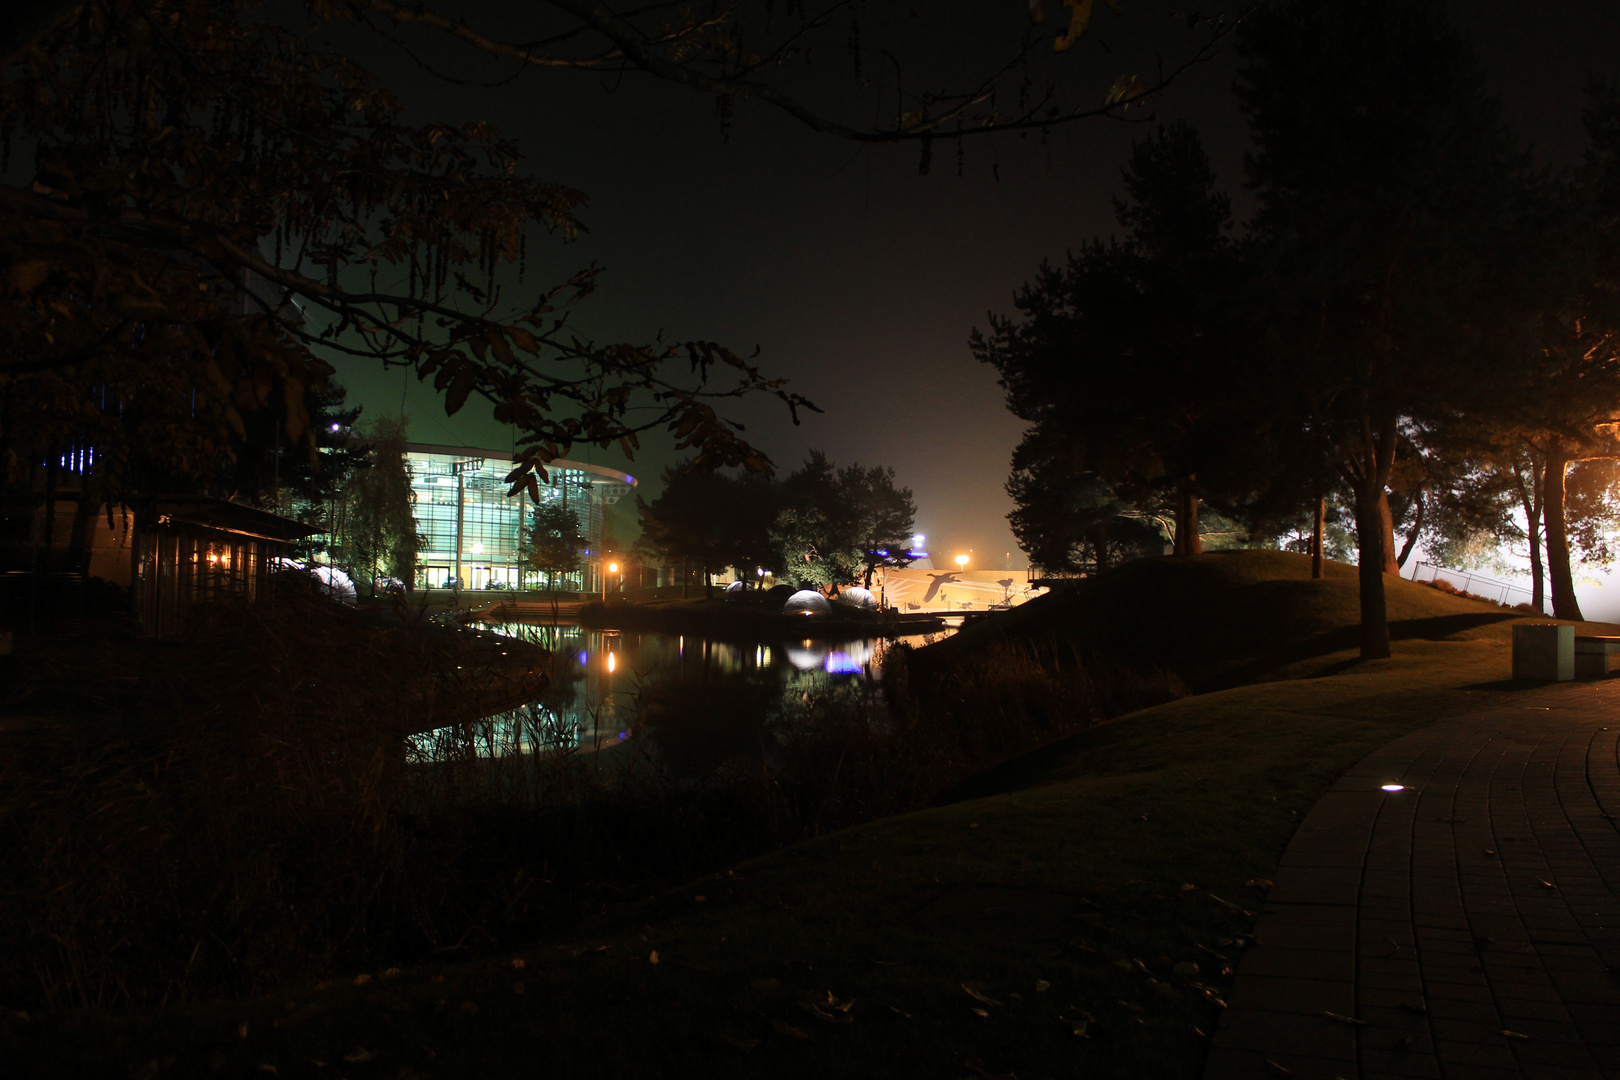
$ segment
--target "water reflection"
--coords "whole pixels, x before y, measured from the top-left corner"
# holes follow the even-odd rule
[[[584,630],[576,626],[495,622],[481,627],[537,644],[551,653],[550,685],[542,697],[515,710],[489,717],[479,726],[473,745],[481,758],[569,750],[600,751],[634,744],[681,774],[707,771],[740,754],[769,756],[774,726],[814,714],[806,705],[830,696],[871,702],[878,700],[883,659],[890,644],[882,639],[736,643],[678,634]],[[447,729],[415,737],[417,760],[436,760],[450,733]]]

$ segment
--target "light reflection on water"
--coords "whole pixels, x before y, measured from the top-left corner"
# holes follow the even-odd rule
[[[696,769],[749,744],[765,746],[770,725],[805,711],[803,706],[833,694],[875,702],[879,696],[883,658],[892,644],[884,638],[738,643],[670,633],[586,630],[576,626],[514,622],[476,625],[539,645],[551,653],[550,685],[542,697],[515,710],[488,717],[473,734],[473,745],[479,757],[499,757],[550,750],[601,750],[629,744],[649,734],[665,757]],[[450,728],[413,736],[413,758],[432,762]]]

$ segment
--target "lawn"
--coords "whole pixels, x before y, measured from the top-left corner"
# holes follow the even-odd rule
[[[1354,659],[1354,570],[1337,566],[1326,581],[1309,581],[1301,557],[1253,553],[1155,562],[1035,603],[924,652],[927,661],[950,665],[996,641],[1066,637],[1173,672],[1201,693],[1116,719],[982,772],[926,810],[815,839],[566,929],[513,956],[473,964],[429,963],[233,1002],[110,1021],[54,1017],[4,1020],[0,1051],[37,1075],[326,1077],[643,1076],[1195,1077],[1263,889],[1298,819],[1333,778],[1378,745],[1437,718],[1499,704],[1528,688],[1508,682],[1510,626],[1521,614],[1405,582],[1389,581],[1396,657],[1364,664]]]

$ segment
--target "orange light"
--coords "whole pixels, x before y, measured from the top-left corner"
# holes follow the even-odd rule
[[[607,669],[610,674],[616,670],[616,655],[610,651],[607,656]]]
[[[619,569],[619,565],[615,562],[610,562],[608,568],[609,573],[617,573]]]

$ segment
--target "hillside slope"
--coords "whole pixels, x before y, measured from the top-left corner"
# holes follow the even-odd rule
[[[1099,578],[1083,580],[962,630],[961,634],[919,652],[937,662],[951,663],[1004,642],[1020,642],[1107,656],[1138,670],[1160,669],[1175,673],[1191,690],[1202,691],[1323,672],[1357,648],[1359,615],[1357,572],[1353,566],[1330,561],[1325,579],[1311,580],[1309,556],[1258,550],[1141,560]],[[1466,598],[1391,576],[1385,581],[1392,640],[1508,640],[1508,626],[1525,613]]]

